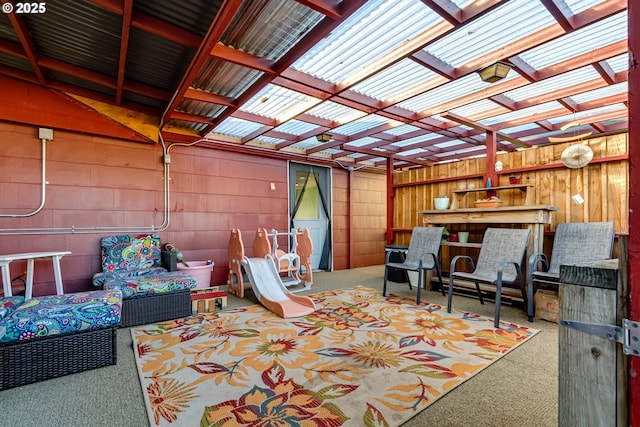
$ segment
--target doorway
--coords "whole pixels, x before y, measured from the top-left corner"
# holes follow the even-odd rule
[[[289,162],[289,212],[291,228],[308,228],[312,239],[313,249],[311,264],[312,270],[331,270],[332,259],[331,240],[331,187],[330,182],[332,169],[320,166]]]

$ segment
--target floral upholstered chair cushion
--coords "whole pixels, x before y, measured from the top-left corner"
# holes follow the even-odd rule
[[[123,270],[130,270],[147,269],[161,266],[161,258],[160,237],[156,234],[139,234],[135,235],[119,235],[102,237],[101,242],[102,266],[103,272],[109,272]]]
[[[70,294],[36,297],[25,301],[3,319],[0,322],[0,326],[5,327],[5,333],[0,342],[9,342],[53,335],[57,335],[118,325],[120,323],[122,304],[122,293],[117,290],[100,290]]]
[[[197,282],[194,278],[183,272],[165,272],[152,273],[141,275],[132,276],[128,274],[113,275],[108,277],[104,284],[104,290],[117,290],[121,291],[124,299],[181,291],[187,291],[196,287]]]
[[[156,234],[133,234],[129,235],[122,235],[106,236],[101,238],[101,258],[102,272],[95,274],[93,278],[93,285],[101,288],[109,277],[123,273],[133,276],[148,275],[166,271],[161,264],[161,256],[160,237]]]

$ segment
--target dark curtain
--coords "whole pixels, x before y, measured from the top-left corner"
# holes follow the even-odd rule
[[[316,175],[311,167],[304,181],[303,187],[297,199],[292,212],[291,213],[291,221],[290,228],[294,228],[294,220],[298,211],[308,184],[310,175],[315,180],[324,213],[327,219],[327,230],[325,240],[323,244],[321,257],[319,265],[319,269],[324,270],[329,270],[329,256],[331,248],[330,229],[331,231],[331,218],[329,214],[328,203],[327,205],[326,197]]]

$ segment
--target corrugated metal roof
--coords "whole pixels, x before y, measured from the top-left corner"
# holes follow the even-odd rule
[[[133,10],[147,14],[182,29],[198,35],[204,37],[212,21],[220,9],[222,2],[221,0],[183,0],[179,1],[169,0],[137,0],[133,2]]]
[[[191,59],[195,54],[195,49],[191,49],[160,37],[132,27],[130,35],[126,66],[126,76],[135,81],[147,84],[154,87],[163,88],[172,92],[176,89],[179,82],[178,77],[184,74]]]
[[[240,10],[235,16],[231,24],[220,40],[223,44],[260,57],[277,61],[325,16],[294,0],[286,0],[274,1],[262,0],[258,2],[245,2]],[[254,25],[257,21],[262,25]]]
[[[206,92],[230,97],[234,98],[238,97],[260,78],[265,74],[263,72],[213,58],[208,58],[193,82],[192,87]]]
[[[47,12],[43,14],[29,14],[23,15],[24,19],[30,30],[33,41],[38,48],[40,55],[52,58],[110,76],[116,76],[120,49],[120,32],[122,24],[121,17],[89,2],[72,2],[57,0],[47,1]]]
[[[394,153],[399,165],[412,165],[409,156],[450,162],[464,156],[484,155],[484,133],[461,123],[471,121],[501,129],[501,133],[537,144],[546,143],[548,134],[558,134],[538,124],[553,123],[555,127],[577,116],[571,109],[576,104],[583,120],[601,120],[589,127],[600,132],[622,132],[629,112],[620,101],[627,89],[628,64],[627,39],[627,10],[623,3],[600,0],[560,0],[552,2],[517,0],[494,1],[452,0],[446,3],[416,0],[370,0],[355,10],[354,1],[243,0],[235,3],[218,0],[134,0],[128,38],[123,38],[123,2],[77,2],[49,0],[46,14],[23,16],[27,30],[13,26],[7,15],[0,15],[0,74],[70,91],[101,100],[156,109],[162,125],[168,124],[214,138],[243,143],[243,150],[259,145],[261,155],[272,150],[320,150],[309,155],[326,157],[361,150],[358,162],[371,158],[371,152]],[[516,65],[502,81],[493,84],[482,82],[475,70],[497,59]],[[309,136],[326,131],[336,137],[326,145]],[[222,10],[232,23],[222,28],[217,15]],[[365,162],[385,164],[383,157]],[[560,11],[565,17],[550,12],[551,7]],[[358,140],[335,145],[352,137]],[[499,147],[512,148],[504,140]],[[117,75],[122,64],[125,75]],[[119,58],[122,49],[128,57]]]

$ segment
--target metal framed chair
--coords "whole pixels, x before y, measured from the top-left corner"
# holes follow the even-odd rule
[[[533,297],[537,285],[541,285],[555,288],[559,282],[559,275],[560,265],[570,265],[601,260],[610,259],[612,255],[615,233],[613,222],[588,222],[584,223],[561,223],[556,226],[550,262],[544,253],[535,253],[529,256],[527,271],[528,295],[528,311],[533,312]]]
[[[480,252],[476,265],[471,257],[463,255],[456,256],[451,260],[450,268],[447,311],[451,313],[454,279],[468,280],[474,282],[481,304],[485,304],[480,288],[480,283],[486,283],[496,286],[494,326],[499,329],[500,308],[503,284],[513,285],[518,281],[526,307],[527,298],[526,287],[522,273],[522,265],[530,231],[525,229],[488,228],[484,235]],[[459,260],[467,260],[472,272],[455,271]],[[534,319],[532,313],[528,313],[530,322]]]
[[[385,269],[383,291],[384,296],[386,293],[389,269],[392,268],[418,272],[417,294],[416,303],[419,304],[422,285],[422,278],[424,271],[435,269],[437,273],[443,295],[444,295],[444,290],[439,263],[439,255],[442,236],[444,227],[415,227],[412,232],[410,241],[404,262],[390,262],[390,256],[393,251],[387,251],[385,263]],[[408,287],[411,289],[411,282]]]

